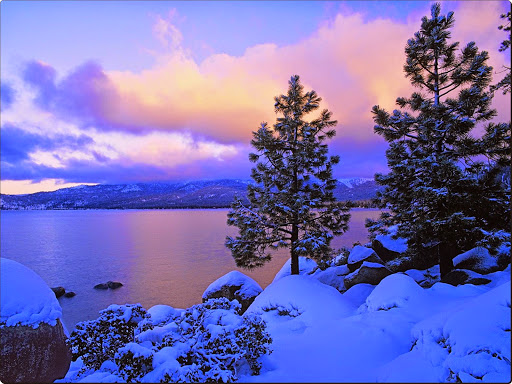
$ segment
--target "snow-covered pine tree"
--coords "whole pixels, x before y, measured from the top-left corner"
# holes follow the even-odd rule
[[[275,112],[282,115],[271,128],[265,121],[253,135],[252,146],[256,149],[256,153],[251,153],[248,158],[257,165],[252,170],[251,176],[254,181],[248,187],[249,206],[244,205],[240,199],[235,200],[228,215],[228,225],[239,227],[239,235],[234,238],[227,236],[225,245],[231,250],[237,266],[249,269],[261,266],[272,258],[266,249],[289,248],[291,257],[291,274],[299,274],[299,256],[306,256],[318,261],[325,260],[331,253],[330,243],[334,235],[341,235],[348,227],[350,205],[336,201],[332,194],[337,182],[332,177],[332,167],[340,161],[338,156],[328,156],[328,147],[325,141],[335,136],[336,132],[333,128],[338,122],[331,119],[332,113],[327,110],[322,110],[318,117],[310,121],[305,120],[305,116],[318,109],[321,99],[314,90],[305,93],[298,75],[291,77],[287,94],[275,97]]]
[[[487,66],[488,52],[479,52],[475,43],[471,42],[458,52],[459,43],[450,41],[454,19],[453,12],[441,16],[440,3],[435,3],[431,9],[431,18],[423,17],[421,27],[407,43],[405,49],[406,56],[405,75],[421,92],[414,92],[410,98],[399,97],[396,102],[401,109],[389,113],[377,105],[373,107],[375,131],[390,143],[386,153],[390,174],[375,174],[376,181],[386,188],[376,197],[381,208],[390,208],[376,221],[367,221],[367,227],[373,232],[381,232],[391,225],[398,225],[397,236],[408,238],[409,252],[416,257],[438,260],[442,277],[453,269],[453,256],[484,243],[492,231],[510,228],[510,191],[506,191],[487,170],[491,167],[478,160],[484,157],[502,157],[511,150],[506,140],[505,125],[488,126],[487,134],[479,138],[474,136],[478,124],[493,118],[497,114],[490,106],[492,94],[487,91],[491,78],[492,67]]]
[[[501,14],[500,17],[505,20],[505,24],[499,26],[498,29],[508,32],[508,38],[502,41],[502,42],[498,51],[503,52],[510,48],[511,44],[511,32],[512,16],[512,12],[510,11],[505,14]],[[505,77],[496,84],[491,87],[492,90],[502,89],[503,95],[511,92],[512,81],[511,74],[511,66],[504,66]]]

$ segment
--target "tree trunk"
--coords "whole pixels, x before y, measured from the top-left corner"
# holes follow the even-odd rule
[[[442,280],[445,275],[452,271],[454,269],[453,260],[454,255],[455,251],[454,247],[449,244],[444,244],[442,243],[438,245],[438,247],[440,274]]]
[[[293,224],[292,226],[291,245],[291,274],[294,275],[298,275],[299,273],[299,260],[298,255],[295,250],[295,243],[298,239],[298,229],[297,225]]]

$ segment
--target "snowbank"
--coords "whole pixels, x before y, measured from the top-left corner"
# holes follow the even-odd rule
[[[412,350],[384,366],[380,370],[379,381],[404,382],[415,382],[419,379],[432,382],[460,381],[465,382],[510,382],[511,339],[510,334],[511,315],[510,308],[510,294],[511,286],[509,282],[467,301],[462,305],[427,318],[416,325],[411,333],[415,340]]]
[[[397,273],[385,277],[375,288],[366,299],[365,304],[365,308],[369,311],[388,310],[392,308],[401,307],[405,306],[411,300],[420,300],[424,293],[424,291],[412,278],[405,274]]]
[[[299,275],[303,275],[311,273],[317,267],[317,263],[313,260],[306,257],[300,256],[299,259]],[[291,259],[288,259],[283,266],[275,276],[272,282],[275,282],[283,277],[291,275]]]
[[[37,328],[41,322],[54,326],[58,319],[62,317],[62,310],[58,301],[54,293],[48,286],[42,278],[30,269],[15,261],[4,258],[0,258],[0,327],[21,325],[30,326]]]
[[[354,311],[354,307],[351,302],[347,300],[334,288],[321,283],[315,279],[307,276],[292,275],[281,278],[269,285],[255,300],[248,309],[246,313],[257,312],[262,313],[271,311],[274,309],[281,308],[291,310],[296,314],[300,314],[301,320],[310,323],[334,316],[338,317],[342,317],[346,316]]]

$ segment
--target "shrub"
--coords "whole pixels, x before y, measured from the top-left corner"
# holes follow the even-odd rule
[[[249,370],[254,375],[259,374],[261,368],[260,357],[271,352],[269,346],[272,340],[266,329],[266,323],[259,315],[251,314],[239,315],[241,305],[235,300],[231,301],[221,297],[196,305],[169,319],[166,323],[153,326],[148,313],[139,305],[112,306],[101,312],[101,316],[97,320],[80,323],[70,337],[74,360],[81,356],[86,367],[98,370],[104,361],[110,360],[116,363],[111,373],[129,382],[232,382],[237,380],[241,372]]]
[[[100,317],[95,320],[78,323],[75,329],[69,337],[68,342],[71,346],[72,354],[72,360],[76,361],[80,356],[86,368],[99,369],[104,361],[109,360],[113,360],[115,355],[119,348],[134,340],[134,331],[142,320],[151,316],[138,304],[127,304],[125,305],[111,305],[107,309],[100,311]],[[150,323],[146,323],[147,328],[151,327]]]

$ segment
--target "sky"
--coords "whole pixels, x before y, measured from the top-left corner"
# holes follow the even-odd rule
[[[78,184],[159,182],[228,178],[249,178],[252,165],[248,160],[252,135],[262,122],[275,123],[274,97],[286,92],[290,76],[298,74],[307,91],[313,89],[323,98],[321,107],[330,109],[338,123],[336,136],[330,143],[329,152],[342,158],[334,170],[335,178],[372,177],[377,172],[387,172],[385,153],[388,144],[373,132],[372,106],[377,105],[393,111],[397,96],[409,96],[414,91],[403,73],[405,43],[420,27],[422,17],[429,14],[432,2],[424,1],[28,1],[4,0],[0,4],[1,93],[0,130],[0,193],[19,194],[53,190]],[[507,34],[497,28],[501,22],[499,15],[510,10],[510,1],[441,1],[443,14],[454,10],[456,22],[451,36],[463,46],[473,40],[481,50],[489,51],[495,83],[502,79],[502,65],[510,63],[510,51],[497,52]],[[498,111],[497,121],[510,121],[510,95],[495,95],[493,105]]]

